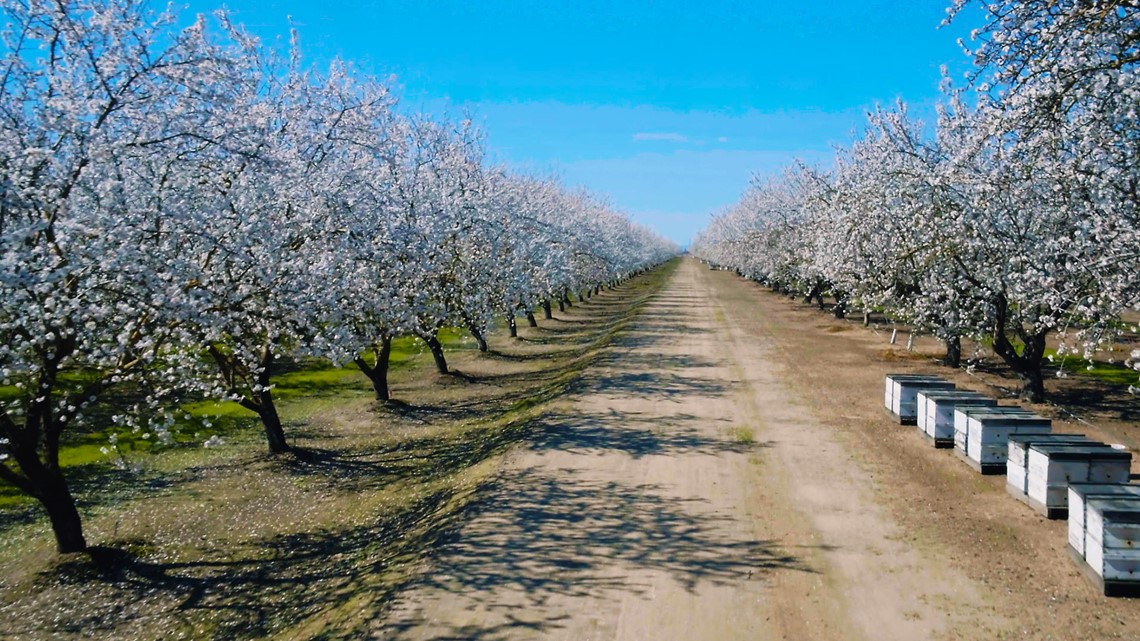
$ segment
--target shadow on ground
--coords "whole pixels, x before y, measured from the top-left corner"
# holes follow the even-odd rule
[[[729,519],[704,509],[704,498],[669,498],[659,485],[592,481],[576,478],[573,470],[547,470],[532,468],[512,471],[501,478],[499,484],[478,506],[479,518],[441,548],[434,571],[420,580],[418,586],[462,595],[496,609],[504,621],[487,626],[467,625],[435,632],[438,639],[498,639],[525,633],[543,633],[561,627],[565,617],[552,601],[557,597],[619,598],[623,595],[644,593],[648,587],[631,578],[640,569],[663,570],[686,590],[693,591],[702,583],[722,585],[757,579],[776,569],[814,571],[775,542],[725,534],[740,528],[728,527]],[[410,631],[428,622],[414,615],[391,624],[385,629],[389,639],[408,639]],[[521,596],[508,606],[498,599],[505,590]],[[614,572],[615,565],[629,571]]]

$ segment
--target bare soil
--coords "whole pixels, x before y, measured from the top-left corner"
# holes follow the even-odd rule
[[[1006,495],[1003,477],[981,477],[946,451],[933,450],[912,428],[895,425],[881,406],[883,375],[893,371],[934,371],[972,388],[994,391],[981,377],[936,366],[930,358],[886,346],[884,336],[774,295],[751,283],[687,259],[660,293],[572,392],[561,416],[550,418],[533,444],[514,452],[469,521],[441,545],[416,587],[401,593],[390,614],[374,622],[373,638],[403,639],[1107,639],[1140,637],[1140,602],[1106,599],[1095,592],[1065,553],[1064,522],[1048,522]],[[1059,423],[1058,428],[1129,439],[1128,426],[1103,419],[1098,425]]]

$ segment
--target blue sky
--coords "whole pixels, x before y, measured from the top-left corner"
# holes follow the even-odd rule
[[[560,175],[568,185],[583,185],[602,194],[639,221],[683,244],[704,225],[711,213],[735,201],[754,174],[773,173],[796,158],[826,164],[835,145],[848,142],[869,107],[903,98],[919,116],[932,117],[943,63],[959,78],[969,64],[955,41],[975,26],[964,21],[939,30],[949,0],[865,0],[810,2],[629,2],[361,0],[228,0],[224,3],[248,29],[270,42],[286,34],[291,23],[298,28],[305,53],[318,64],[339,54],[370,73],[395,76],[409,107],[442,114],[470,112],[485,129],[492,157],[520,169]],[[223,4],[218,0],[190,0],[190,12],[209,11]]]

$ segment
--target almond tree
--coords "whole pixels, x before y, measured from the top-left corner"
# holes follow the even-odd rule
[[[0,10],[6,23],[0,105],[0,371],[4,388],[0,411],[0,477],[36,498],[46,509],[61,553],[86,549],[78,511],[58,460],[64,433],[77,429],[113,386],[135,385],[150,405],[166,386],[181,381],[177,344],[179,327],[166,324],[163,310],[185,296],[182,286],[155,256],[166,254],[171,240],[166,231],[171,208],[182,196],[178,173],[182,153],[209,143],[198,135],[201,116],[210,98],[208,79],[227,75],[223,55],[205,41],[202,21],[181,32],[170,31],[171,14],[153,15],[129,0],[3,1]]]
[[[981,265],[979,283],[988,290],[986,316],[996,351],[1025,381],[1025,394],[1034,401],[1043,399],[1041,372],[1047,334],[1075,327],[1086,353],[1104,345],[1122,308],[1140,304],[1140,280],[1136,279],[1140,241],[1137,195],[1140,178],[1140,121],[1136,106],[1140,101],[1140,6],[1130,2],[1064,0],[1060,2],[1008,2],[985,5],[989,21],[977,34],[975,56],[979,69],[974,81],[980,104],[971,114],[957,103],[944,129],[958,131],[953,181],[961,187],[962,224],[969,229]]]

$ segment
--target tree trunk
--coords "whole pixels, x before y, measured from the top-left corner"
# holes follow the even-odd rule
[[[837,297],[836,302],[833,308],[834,317],[837,319],[843,319],[846,317],[847,305],[847,300],[842,297]]]
[[[566,308],[565,309],[565,304],[562,298],[560,296],[557,300],[557,302],[560,313],[564,313]]]
[[[944,339],[946,347],[946,354],[943,360],[944,365],[956,368],[960,367],[961,363],[961,338],[958,336],[952,336]]]
[[[506,319],[509,332],[509,336],[512,338],[517,338],[517,325],[515,315],[513,311],[508,311],[506,315]]]
[[[566,307],[572,307],[573,305],[571,299],[570,294],[568,289],[564,289],[562,293],[562,297],[561,301],[565,304]]]
[[[1044,402],[1045,396],[1042,368],[1048,330],[1030,334],[1016,319],[1010,319],[1008,303],[1004,296],[999,294],[994,300],[995,313],[993,344],[994,351],[1018,375],[1022,382],[1021,398],[1034,403]],[[1020,354],[1009,340],[1006,330],[1013,330],[1025,344]]]
[[[551,305],[550,300],[543,298],[542,305],[544,317],[545,320],[553,320]]]
[[[863,320],[862,322],[864,327],[869,327],[871,323],[871,311],[868,307],[863,310]]]
[[[818,305],[822,310],[824,306],[822,284],[816,283],[811,288],[804,297],[803,302],[805,304],[811,304],[813,300],[817,300]]]
[[[478,350],[485,354],[488,350],[488,344],[482,331],[476,327],[472,327],[468,329],[477,342]]]
[[[581,303],[585,302],[585,300],[583,296],[581,291],[577,291],[578,302]]]
[[[286,439],[281,421],[276,409],[269,386],[274,358],[271,345],[267,345],[262,348],[259,365],[261,370],[257,373],[256,380],[257,390],[251,391],[251,397],[242,398],[239,402],[242,406],[256,413],[261,420],[267,440],[268,448],[271,454],[287,453],[290,449]]]
[[[256,413],[261,420],[266,435],[268,447],[271,454],[279,454],[289,451],[280,418],[275,407],[270,386],[274,357],[271,343],[267,343],[262,347],[258,365],[260,369],[255,376],[255,388],[251,390],[248,396],[238,390],[239,372],[247,372],[246,368],[230,358],[214,345],[210,345],[206,348],[217,364],[229,388],[230,392],[240,397],[238,402],[244,408]]]
[[[525,314],[529,327],[538,327],[538,323],[532,311],[528,309]]]
[[[1045,398],[1044,379],[1041,369],[1039,367],[1035,369],[1031,369],[1019,374],[1023,384],[1021,393],[1021,397],[1026,400],[1035,403],[1039,403],[1044,402]]]
[[[286,440],[282,424],[269,391],[260,393],[262,408],[258,413],[263,424],[270,453],[277,454],[288,452],[290,448]]]
[[[82,530],[82,522],[74,500],[62,475],[58,473],[58,479],[45,488],[40,500],[48,513],[55,538],[58,552],[63,553],[83,552],[88,548]]]
[[[5,468],[4,477],[38,500],[48,514],[56,542],[57,551],[61,553],[73,553],[86,551],[87,546],[82,529],[82,522],[74,500],[62,471],[56,466],[45,465],[39,458],[35,450],[30,448],[22,448],[22,451],[16,451],[19,445],[10,452],[25,476],[19,476]]]
[[[593,292],[594,295],[596,295],[600,294],[600,287],[599,285],[595,285]]]
[[[390,336],[383,336],[379,349],[375,350],[376,360],[374,366],[369,366],[363,358],[359,357],[355,358],[354,362],[369,379],[374,389],[376,400],[383,401],[391,400],[390,391],[387,379],[392,342]]]
[[[431,352],[439,374],[449,374],[448,367],[442,346],[435,333],[424,336],[419,337],[425,341]]]

